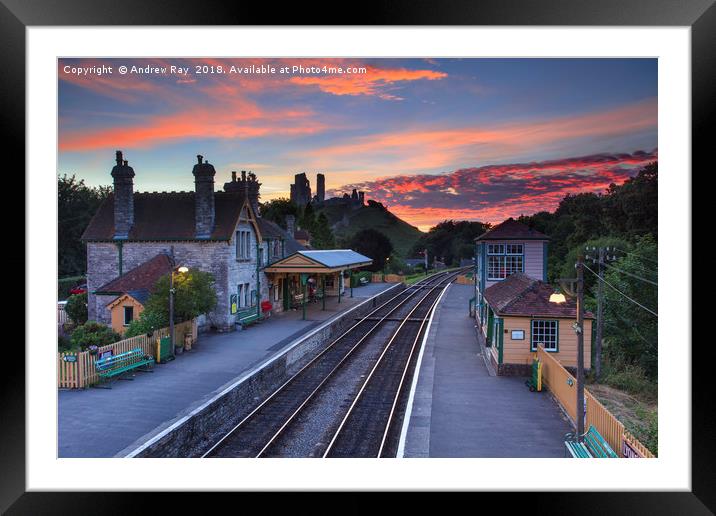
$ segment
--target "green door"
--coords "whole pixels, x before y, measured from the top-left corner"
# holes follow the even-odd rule
[[[280,280],[282,284],[283,292],[283,309],[287,311],[290,307],[289,292],[289,285],[287,279],[288,278],[284,278]]]

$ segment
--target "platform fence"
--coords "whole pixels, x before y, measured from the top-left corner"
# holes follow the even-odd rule
[[[652,458],[656,457],[652,452],[625,429],[623,424],[607,409],[585,388],[584,392],[585,400],[585,431],[592,424],[620,457],[634,457]],[[571,419],[574,424],[576,420],[576,397],[577,383],[574,377],[555,357],[548,353],[540,345],[535,356],[542,362],[542,382],[554,396]]]
[[[169,335],[169,328],[163,328],[155,331],[150,335],[141,335],[121,340],[114,343],[99,347],[96,354],[92,354],[88,351],[74,353],[66,352],[57,354],[57,374],[58,388],[69,389],[85,388],[98,382],[99,378],[93,363],[109,351],[115,355],[139,348],[147,355],[157,358],[157,341],[161,338]],[[174,328],[174,343],[183,343],[185,333],[192,333],[192,342],[196,342],[198,335],[197,318],[176,324]]]

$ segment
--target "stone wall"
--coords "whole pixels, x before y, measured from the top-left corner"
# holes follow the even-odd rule
[[[230,295],[237,292],[237,285],[248,283],[254,288],[256,284],[256,248],[252,246],[250,261],[237,262],[236,257],[235,231],[231,241],[144,242],[124,242],[122,251],[123,269],[124,274],[160,253],[170,253],[173,246],[176,264],[209,272],[214,275],[217,298],[217,305],[215,310],[208,314],[202,331],[207,330],[206,326],[213,326],[220,331],[230,331],[234,329],[235,316],[230,314]],[[117,244],[111,242],[105,243],[88,242],[87,246],[88,272],[87,276],[88,288],[88,310],[90,319],[110,324],[110,312],[105,305],[114,297],[98,296],[91,293],[104,284],[116,278],[119,274],[119,249]],[[250,231],[255,242],[255,234],[252,227],[243,223],[239,226]]]
[[[144,457],[199,457],[204,453],[220,438],[246,416],[279,386],[315,357],[336,337],[354,323],[356,317],[367,314],[382,302],[395,295],[406,287],[402,284],[398,284],[350,309],[320,326],[292,344],[289,348],[254,372],[249,372],[189,414],[180,418],[147,442],[131,450],[127,450],[119,456]]]

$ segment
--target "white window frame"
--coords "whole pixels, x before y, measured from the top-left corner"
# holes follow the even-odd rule
[[[530,323],[531,336],[530,345],[532,351],[537,351],[537,344],[543,344],[545,351],[552,352],[559,352],[559,319],[532,319]],[[535,337],[535,323],[545,325],[540,333],[541,334],[539,338]],[[548,347],[547,342],[544,342],[546,336],[554,337],[554,343]],[[554,329],[549,329],[550,333],[547,333],[546,324],[554,325]]]
[[[487,252],[486,275],[488,281],[500,281],[505,279],[516,272],[524,272],[525,266],[524,247],[524,243],[502,243],[498,244],[487,244]],[[497,264],[497,274],[494,274],[494,269],[490,263],[492,258],[496,258]],[[519,248],[519,252],[515,252],[515,250],[509,248]],[[515,267],[515,263],[519,263],[519,267]],[[508,260],[511,264],[508,270]],[[501,274],[504,270],[504,276]]]

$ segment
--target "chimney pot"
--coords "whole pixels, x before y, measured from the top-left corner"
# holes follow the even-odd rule
[[[231,172],[232,182],[236,182],[236,179],[237,175],[236,171],[233,171]]]
[[[202,164],[203,156],[201,155],[197,155],[198,164]]]
[[[133,224],[134,207],[133,198],[133,178],[135,174],[132,168],[128,166],[128,161],[123,159],[122,150],[116,150],[116,164],[111,173],[113,180],[114,202],[114,239],[127,239]]]

